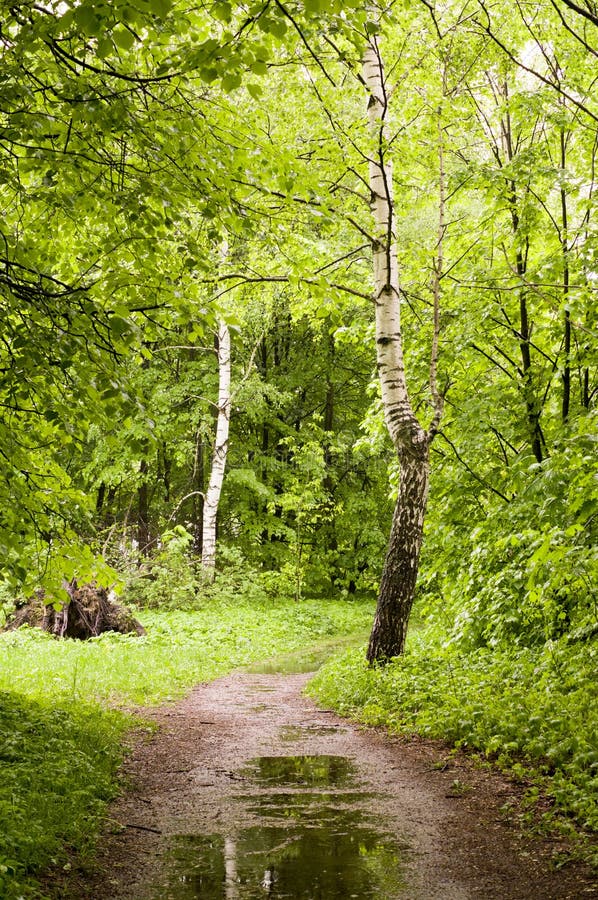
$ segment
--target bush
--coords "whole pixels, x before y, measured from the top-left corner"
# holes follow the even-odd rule
[[[551,456],[540,463],[522,453],[500,477],[490,476],[505,498],[481,490],[478,482],[469,482],[454,460],[443,460],[434,480],[421,566],[422,613],[449,632],[463,648],[515,644],[524,647],[543,645],[547,640],[555,640],[575,629],[587,628],[598,619],[598,530],[598,496],[596,492],[595,416],[589,414],[576,421],[576,431],[554,443]]]
[[[30,876],[51,864],[57,866],[68,865],[67,846],[80,852],[91,848],[91,835],[96,832],[107,802],[115,795],[115,772],[122,755],[120,739],[128,720],[124,715],[89,705],[79,707],[50,698],[45,701],[34,700],[6,692],[0,694],[0,756],[2,768],[0,787],[0,896],[7,899],[38,895]]]
[[[464,653],[453,644],[443,645],[428,630],[412,638],[410,652],[385,667],[367,668],[362,650],[352,650],[323,667],[309,685],[309,691],[321,702],[370,725],[383,725],[396,732],[418,732],[429,737],[445,739],[455,745],[475,749],[515,772],[536,779],[561,812],[573,818],[583,829],[598,829],[598,710],[595,703],[595,677],[598,649],[595,639],[571,642],[565,639],[533,648],[496,649],[480,648]]]

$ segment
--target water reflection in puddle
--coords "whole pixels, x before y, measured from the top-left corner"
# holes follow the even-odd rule
[[[182,836],[177,839],[172,855],[180,870],[177,882],[155,897],[167,900],[194,900],[200,898],[235,900],[256,900],[265,896],[280,898],[337,900],[398,897],[401,883],[396,848],[374,831],[363,827],[342,828],[338,822],[333,825],[319,823],[315,828],[252,827],[241,829],[233,836],[226,838],[219,836],[196,837]]]
[[[405,896],[401,875],[401,862],[407,848],[391,838],[369,808],[373,795],[356,790],[356,772],[351,760],[338,756],[259,757],[247,763],[240,771],[257,786],[254,794],[246,788],[236,798],[240,805],[238,817],[244,824],[223,829],[223,833],[210,835],[181,835],[173,839],[166,867],[168,882],[151,895],[152,900],[261,900],[265,897],[294,900],[342,900],[374,898],[389,900]]]
[[[364,643],[368,640],[369,636],[369,630],[339,638],[324,640],[318,645],[297,650],[266,660],[259,661],[245,667],[244,671],[255,674],[294,674],[315,672],[327,661],[334,652]]]
[[[363,800],[374,799],[376,795],[372,793],[358,792],[329,793],[325,792],[295,794],[281,793],[256,796],[252,795],[239,795],[237,799],[243,803],[247,812],[264,819],[277,819],[281,822],[292,820],[303,821],[312,826],[323,822],[338,821],[342,816],[343,828],[366,822],[371,825],[375,818],[362,809]]]
[[[319,786],[338,786],[349,783],[354,777],[355,767],[347,757],[331,755],[301,755],[297,756],[261,757],[250,761],[240,770],[243,775],[262,785],[296,785]]]
[[[314,672],[321,667],[331,654],[331,648],[327,647],[319,650],[308,652],[303,651],[249,665],[245,671],[254,674],[297,674]]]

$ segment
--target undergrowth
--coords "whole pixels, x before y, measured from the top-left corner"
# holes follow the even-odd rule
[[[60,867],[68,864],[68,848],[75,847],[81,852],[91,848],[95,827],[115,792],[115,772],[121,758],[120,739],[129,719],[125,715],[88,705],[74,705],[49,698],[38,700],[3,692],[0,696],[0,759],[2,774],[0,785],[0,897],[6,900],[41,896],[29,874],[50,866]]]
[[[429,632],[414,632],[408,653],[384,667],[366,667],[364,648],[350,650],[325,665],[311,681],[308,690],[321,703],[365,723],[385,726],[395,733],[417,733],[448,741],[457,746],[475,749],[529,783],[532,798],[541,794],[552,799],[552,812],[545,814],[545,824],[571,831],[594,832],[598,826],[598,709],[595,702],[595,676],[598,651],[595,642],[568,643],[565,639],[539,647],[520,649],[476,649],[463,654],[454,645],[442,646]]]
[[[59,641],[32,628],[0,635],[0,897],[4,900],[41,897],[34,875],[49,867],[67,864],[67,848],[80,852],[91,846],[108,802],[114,793],[123,730],[131,725],[131,717],[105,705],[153,704],[174,699],[197,682],[209,680],[241,665],[329,641],[332,637],[362,630],[371,620],[372,606],[357,602],[319,601],[254,603],[238,597],[235,601],[212,601],[191,612],[145,612],[138,614],[148,632],[144,637],[107,634],[83,643],[72,640]]]
[[[59,641],[35,629],[23,629],[0,636],[0,690],[14,690],[32,697],[64,696],[80,701],[88,698],[105,699],[123,704],[151,704],[175,699],[193,684],[215,678],[233,668],[306,646],[328,636],[346,634],[369,626],[372,614],[371,604],[337,601],[265,602],[258,604],[239,598],[234,602],[211,602],[193,611],[144,611],[138,615],[147,631],[146,636],[105,634],[85,642]]]

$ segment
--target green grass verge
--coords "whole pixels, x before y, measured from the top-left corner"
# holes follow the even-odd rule
[[[155,704],[179,697],[190,687],[256,661],[327,643],[333,638],[362,630],[371,622],[372,604],[327,601],[249,603],[241,598],[234,603],[213,602],[193,612],[140,613],[148,634],[142,638],[108,634],[87,642],[59,641],[30,628],[0,636],[0,897],[4,900],[41,897],[34,875],[50,867],[68,864],[68,851],[84,851],[92,846],[108,801],[116,791],[116,773],[121,760],[123,731],[131,725],[131,717],[105,705]]]
[[[92,835],[108,801],[115,794],[115,773],[121,757],[120,740],[128,721],[126,716],[87,704],[67,706],[64,701],[36,700],[14,694],[0,693],[0,896],[6,900],[39,896],[35,882],[28,876],[42,867],[68,865],[68,848],[75,847],[81,851],[91,848]]]
[[[322,667],[307,689],[319,702],[364,723],[385,726],[395,733],[418,733],[479,751],[530,783],[530,802],[540,793],[553,799],[554,809],[549,816],[552,826],[558,824],[553,812],[561,813],[558,823],[566,829],[568,823],[589,832],[598,828],[598,706],[595,701],[598,646],[589,644],[550,643],[540,648],[503,650],[486,648],[461,654],[455,647],[440,647],[431,634],[423,631],[413,633],[408,654],[385,667],[368,668],[364,661],[365,648],[352,649]]]

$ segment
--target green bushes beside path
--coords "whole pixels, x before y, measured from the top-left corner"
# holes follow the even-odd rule
[[[68,865],[68,849],[88,850],[106,804],[116,794],[115,773],[121,758],[120,740],[129,720],[124,714],[102,709],[98,706],[51,699],[36,700],[17,694],[2,692],[0,697],[0,896],[5,900],[40,896],[30,874],[52,865],[59,867]]]
[[[51,866],[68,865],[69,852],[90,850],[108,803],[117,790],[116,775],[122,756],[122,733],[136,720],[113,706],[150,705],[175,699],[196,683],[217,677],[236,667],[363,630],[372,620],[371,603],[321,601],[249,603],[241,598],[234,603],[212,601],[203,608],[187,612],[146,612],[139,614],[148,633],[140,638],[109,633],[88,642],[60,641],[30,628],[0,636],[0,896],[3,900],[42,897],[34,875]]]
[[[383,668],[368,668],[364,660],[364,648],[353,649],[327,663],[311,681],[308,690],[321,703],[365,723],[385,726],[395,733],[415,732],[482,752],[534,785],[530,790],[531,800],[540,792],[552,798],[555,811],[563,814],[560,823],[575,822],[582,830],[593,831],[598,827],[598,708],[595,702],[595,676],[598,659],[596,641],[550,642],[541,647],[511,649],[488,648],[459,652],[455,646],[442,647],[428,632],[413,632],[409,653]]]

